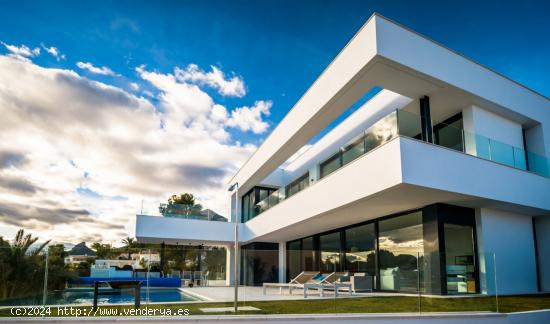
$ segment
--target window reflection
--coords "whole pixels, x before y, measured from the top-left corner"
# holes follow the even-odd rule
[[[341,247],[340,232],[333,232],[335,233],[326,234],[319,237],[320,257],[320,271],[329,273],[330,272],[340,271],[340,255]]]
[[[372,223],[347,229],[345,232],[346,245],[345,252],[345,269],[352,273],[359,272],[365,272],[374,277],[376,264],[375,259],[375,242],[376,238],[375,233],[374,224]]]
[[[423,252],[423,243],[422,212],[416,212],[411,214],[385,220],[379,222],[379,249],[380,271],[380,289],[385,290],[412,292],[417,291],[418,277],[418,261],[419,254]]]

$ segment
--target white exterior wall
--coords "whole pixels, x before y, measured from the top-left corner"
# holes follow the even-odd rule
[[[469,106],[463,110],[463,116],[464,130],[466,131],[484,136],[518,148],[524,148],[523,142],[522,125],[484,109],[476,106]]]
[[[234,262],[235,250],[233,246],[226,246],[226,266],[225,270],[226,276],[226,285],[229,286],[229,285],[233,285],[234,281],[233,282],[234,276]]]
[[[541,290],[545,292],[550,292],[550,217],[546,216],[542,216],[535,219],[535,224],[537,240],[538,257],[539,265],[539,274],[540,278]]]
[[[496,273],[496,288],[499,294],[514,294],[533,293],[537,292],[537,283],[534,241],[532,223],[532,218],[528,216],[490,209],[481,208],[476,210],[476,216],[478,243],[478,249],[480,265],[480,276],[481,292],[491,294],[495,294],[495,271]],[[492,253],[496,259],[496,266],[493,262]]]

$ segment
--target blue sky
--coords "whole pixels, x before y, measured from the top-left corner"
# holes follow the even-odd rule
[[[106,66],[130,79],[135,79],[134,66],[142,64],[163,71],[191,63],[206,67],[212,64],[241,75],[249,87],[249,95],[258,98],[272,98],[275,104],[272,110],[271,123],[277,123],[372,13],[376,11],[441,43],[545,95],[550,97],[550,34],[547,29],[550,18],[550,3],[546,1],[274,1],[23,1],[11,2],[8,9],[0,11],[0,39],[7,43],[18,44],[53,44],[68,56],[66,61],[58,62],[47,57],[35,62],[49,66],[72,66],[78,60],[88,61],[97,65]]]
[[[60,100],[39,108],[53,118],[79,125],[77,131],[70,133],[70,124],[64,124],[53,134],[17,109],[12,121],[23,120],[25,124],[9,133],[0,131],[0,139],[22,138],[35,144],[37,138],[49,138],[52,149],[43,153],[49,158],[47,166],[37,163],[45,159],[15,147],[0,147],[0,185],[16,183],[18,192],[27,196],[0,196],[0,222],[9,226],[0,235],[10,235],[19,227],[26,227],[44,236],[53,236],[61,242],[71,236],[62,235],[67,218],[45,219],[29,216],[23,221],[15,221],[20,215],[38,214],[52,206],[29,201],[28,192],[43,193],[60,210],[63,200],[69,200],[72,210],[92,225],[83,229],[82,239],[99,240],[106,238],[90,234],[115,219],[120,225],[111,236],[132,235],[132,218],[141,199],[155,205],[171,191],[192,191],[207,204],[223,210],[226,200],[223,181],[254,149],[287,112],[348,41],[375,11],[412,29],[545,95],[550,97],[550,36],[548,25],[550,18],[550,3],[546,1],[275,1],[17,1],[3,4],[0,15],[0,55],[9,57],[8,45],[42,50],[39,55],[30,54],[18,62],[6,60],[3,73],[17,79],[23,69],[21,85],[13,84],[8,77],[0,81],[10,85],[14,94],[52,86],[47,91],[58,94]],[[188,128],[171,133],[169,138],[184,138],[181,143],[168,145],[153,135],[144,135],[144,142],[129,141],[114,125],[107,133],[112,134],[100,143],[91,141],[88,136],[104,136],[106,125],[125,114],[114,108],[125,105],[159,119],[149,126],[147,116],[139,116],[133,124],[154,133],[156,126],[165,123],[167,115],[195,122],[216,140],[200,145],[211,148],[197,154],[191,143],[199,136]],[[194,63],[202,79],[187,82],[198,87],[190,92],[190,98],[179,98],[177,84],[166,80],[177,77],[175,67],[184,70]],[[204,101],[209,108],[203,115],[187,116],[173,100]],[[125,163],[116,153],[124,152],[133,161],[113,175],[106,171],[107,166]],[[34,177],[32,171],[41,176],[50,175],[56,179],[63,178],[62,185],[54,186]],[[246,125],[230,119],[240,106],[249,118]],[[218,84],[207,78],[213,66],[224,74]],[[245,87],[233,94],[221,91],[223,87],[238,86],[242,83]],[[211,112],[221,110],[225,123],[212,119]],[[1,165],[15,160],[31,162],[11,165],[1,172]],[[24,107],[40,106],[41,94],[32,92],[38,99]],[[88,110],[96,106],[106,106],[97,116]],[[181,184],[168,180],[184,174],[186,180]],[[104,85],[113,86],[117,93],[104,93]],[[52,46],[58,50],[58,58],[46,53]],[[92,67],[105,67],[104,74],[90,71]],[[159,169],[176,172],[156,176]],[[165,186],[167,191],[153,189],[158,184]],[[30,204],[34,210],[22,210],[21,206]],[[54,82],[41,83],[48,75]],[[159,160],[170,160],[172,164],[159,164]],[[131,125],[122,125],[129,134]],[[87,70],[76,65],[89,64]],[[54,136],[61,133],[67,133],[64,138]],[[119,176],[116,183],[107,180]],[[91,80],[104,84],[87,84]],[[30,100],[31,95],[18,101]]]

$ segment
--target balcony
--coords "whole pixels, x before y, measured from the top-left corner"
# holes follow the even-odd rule
[[[442,122],[431,120],[431,136],[424,136],[432,139],[434,144],[521,170],[527,171],[545,177],[550,177],[550,159],[545,157],[482,135],[467,131],[451,122]],[[421,116],[404,110],[396,110],[379,120],[342,147],[327,159],[316,166],[319,171],[319,178],[313,180],[319,180],[325,177],[360,157],[385,144],[399,136],[413,138],[424,141],[421,128]],[[286,199],[309,186],[309,181],[307,185],[295,186],[290,186],[297,181],[281,187],[262,200],[255,204],[256,216],[275,206]]]

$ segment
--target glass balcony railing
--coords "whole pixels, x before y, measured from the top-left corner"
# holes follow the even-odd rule
[[[143,215],[158,216],[174,218],[192,219],[197,220],[213,221],[228,222],[227,218],[215,212],[214,211],[199,204],[170,204],[161,203],[158,207],[158,211],[153,210],[149,210],[146,212],[142,212]]]
[[[452,123],[445,123],[432,120],[432,134],[433,143],[445,147],[522,170],[532,172],[542,176],[550,177],[550,159],[511,145],[481,135],[466,131]],[[421,124],[421,116],[405,111],[397,110],[379,120],[345,145],[323,162],[319,164],[321,179],[325,177],[363,155],[399,136],[403,136],[423,140]],[[291,195],[285,195],[285,185],[256,204],[257,215],[269,209]]]

